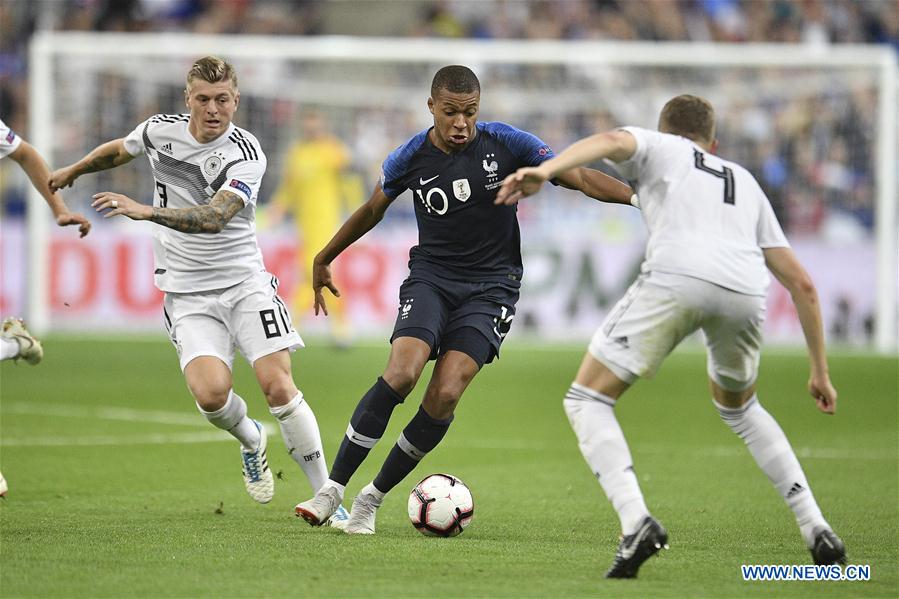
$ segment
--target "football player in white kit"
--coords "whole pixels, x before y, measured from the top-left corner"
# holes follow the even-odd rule
[[[661,112],[658,131],[626,127],[585,138],[538,167],[521,169],[507,178],[496,202],[511,203],[538,191],[542,183],[573,167],[599,159],[611,159],[627,179],[633,181],[650,235],[641,274],[595,333],[575,379],[565,397],[564,406],[582,452],[620,518],[623,536],[607,578],[633,578],[646,559],[667,545],[667,532],[650,514],[644,502],[627,445],[613,409],[619,397],[641,376],[652,377],[662,361],[684,338],[699,329],[703,332],[708,355],[707,369],[714,402],[724,422],[744,440],[751,454],[795,514],[801,533],[817,564],[845,563],[845,547],[821,514],[798,460],[780,426],[761,405],[755,392],[769,279],[766,266],[793,296],[811,360],[808,390],[823,413],[834,414],[837,394],[829,378],[817,289],[791,249],[763,191],[747,169],[712,155],[717,147],[713,107],[703,98],[685,95],[670,99]]]
[[[47,183],[50,173],[49,168],[37,150],[19,136],[0,119],[0,159],[8,157],[20,165],[29,178],[35,188],[47,202],[59,226],[78,225],[81,238],[89,233],[92,224],[82,215],[70,212],[61,196],[50,189]],[[31,364],[36,364],[41,361],[43,354],[41,343],[30,334],[20,318],[8,318],[3,321],[0,336],[1,360],[14,359],[22,359]]]
[[[51,190],[47,183],[50,174],[49,167],[35,148],[20,137],[0,119],[0,159],[7,157],[18,163],[29,178],[35,188],[47,202],[59,226],[78,225],[81,238],[89,233],[92,224],[82,215],[70,212],[60,195]],[[9,317],[3,320],[0,330],[0,360],[23,360],[32,365],[39,363],[43,356],[42,344],[29,332],[20,318]],[[8,489],[6,481],[0,473],[0,497],[5,497]]]
[[[97,147],[78,162],[52,173],[51,188],[69,187],[79,175],[123,165],[141,154],[148,155],[156,184],[153,206],[144,205],[122,194],[107,192],[95,194],[93,206],[107,218],[119,215],[154,222],[155,285],[164,292],[164,323],[178,352],[181,368],[199,409],[212,424],[232,434],[240,442],[245,485],[252,498],[262,504],[271,501],[274,491],[273,477],[266,460],[266,429],[248,416],[245,401],[233,391],[231,367],[235,346],[253,367],[272,414],[277,419],[290,456],[300,465],[316,492],[328,477],[316,418],[292,379],[290,353],[304,344],[292,325],[286,305],[277,295],[278,279],[266,271],[255,234],[255,210],[258,192],[266,167],[266,158],[255,136],[231,123],[241,99],[233,66],[218,58],[209,56],[197,60],[188,73],[185,100],[190,114],[155,115],[137,126],[130,134]],[[348,518],[342,507],[330,523],[339,526]]]

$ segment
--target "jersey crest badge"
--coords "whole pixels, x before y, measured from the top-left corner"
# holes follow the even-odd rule
[[[487,172],[488,179],[492,179],[497,177],[498,165],[496,160],[487,161],[495,157],[495,154],[489,153],[482,162],[482,168]]]
[[[464,202],[471,197],[471,191],[468,179],[453,180],[452,186],[455,198],[463,202]]]
[[[7,134],[5,138],[6,142],[7,143],[11,144],[14,140],[16,136],[16,134],[10,129]]]
[[[203,166],[203,172],[209,177],[215,177],[221,169],[223,164],[223,157],[218,154],[214,154],[205,159]]]

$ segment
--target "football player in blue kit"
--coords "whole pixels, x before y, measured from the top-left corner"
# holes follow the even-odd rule
[[[523,273],[516,207],[493,203],[505,177],[521,166],[536,166],[553,156],[552,150],[536,136],[501,122],[478,122],[480,86],[476,75],[465,66],[446,66],[435,74],[427,104],[435,123],[392,152],[383,163],[381,178],[370,199],[351,216],[315,258],[313,269],[315,311],[327,311],[323,288],[340,295],[331,277],[330,262],[380,221],[391,202],[407,189],[412,190],[420,242],[410,250],[409,275],[400,288],[398,316],[392,336],[389,361],[383,373],[360,400],[350,420],[327,481],[313,498],[296,506],[296,514],[314,526],[326,522],[341,503],[349,479],[382,436],[394,408],[413,390],[428,360],[437,359],[421,405],[399,437],[373,482],[365,486],[356,496],[345,532],[352,534],[374,534],[375,514],[383,499],[447,433],[458,401],[482,366],[494,360],[513,319]],[[577,168],[559,175],[556,182],[599,200],[625,204],[637,202],[631,187],[593,169]]]

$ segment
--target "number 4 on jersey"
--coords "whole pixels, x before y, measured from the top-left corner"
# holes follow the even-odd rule
[[[729,167],[722,167],[723,170],[720,171],[710,167],[704,163],[704,153],[694,149],[694,163],[696,168],[702,171],[724,180],[724,203],[734,205],[735,203],[735,188],[733,172]]]

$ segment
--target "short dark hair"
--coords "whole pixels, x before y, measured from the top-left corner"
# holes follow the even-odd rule
[[[467,93],[480,92],[480,85],[477,77],[472,70],[467,67],[459,65],[449,65],[438,70],[433,79],[431,87],[431,97],[433,97],[441,90],[445,90],[452,93]]]
[[[673,98],[666,103],[661,112],[659,119],[659,130],[688,138],[694,141],[710,143],[715,140],[715,116],[713,107],[709,101],[701,97],[685,94]]]

